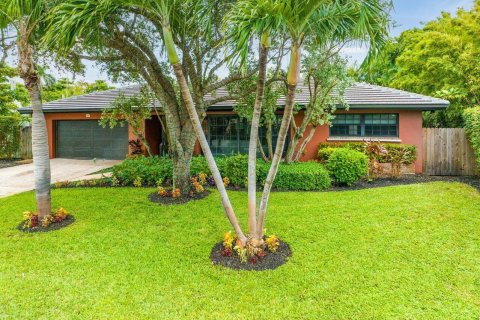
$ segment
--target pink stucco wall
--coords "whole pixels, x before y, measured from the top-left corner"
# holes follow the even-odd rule
[[[338,113],[395,113],[399,114],[399,139],[398,143],[417,145],[417,159],[415,163],[415,173],[422,173],[422,150],[423,146],[422,129],[422,112],[418,110],[351,110],[349,111],[338,111]],[[307,146],[305,152],[300,159],[302,161],[316,159],[318,145],[322,142],[327,142],[329,137],[329,126],[322,126],[317,128],[315,135]],[[301,112],[294,117],[297,124],[300,124],[304,114]],[[359,141],[360,141],[367,138],[360,138]]]

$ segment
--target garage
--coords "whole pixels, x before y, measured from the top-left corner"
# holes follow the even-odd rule
[[[108,127],[104,128],[99,125],[98,120],[60,120],[55,122],[55,157],[60,158],[87,159],[124,159],[128,153],[128,126],[118,126],[112,129]]]

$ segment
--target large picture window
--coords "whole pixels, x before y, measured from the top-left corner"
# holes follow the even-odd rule
[[[214,155],[227,155],[239,153],[247,154],[248,152],[250,133],[250,124],[244,119],[239,118],[237,115],[208,115],[207,120],[206,133],[209,144]],[[267,149],[266,132],[266,128],[261,127],[259,130],[259,137],[265,153]],[[272,140],[275,147],[276,143],[280,121],[278,121],[278,125],[272,128]]]
[[[398,137],[398,114],[338,114],[333,121],[330,131],[330,136],[335,137]]]

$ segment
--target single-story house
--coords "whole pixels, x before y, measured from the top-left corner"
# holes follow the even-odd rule
[[[339,108],[332,126],[323,126],[318,128],[300,160],[316,159],[318,145],[322,142],[361,141],[369,139],[393,143],[413,144],[417,146],[418,156],[414,169],[416,173],[422,173],[422,111],[446,109],[449,105],[448,101],[394,89],[363,83],[356,83],[346,90],[345,99],[349,107],[348,111]],[[90,158],[123,159],[129,152],[129,140],[137,139],[128,126],[111,129],[101,127],[98,123],[102,110],[110,105],[120,93],[130,96],[139,92],[140,87],[135,85],[116,89],[63,99],[47,103],[43,107],[47,123],[50,153],[50,158]],[[228,154],[248,151],[248,124],[237,116],[233,111],[234,101],[225,101],[209,107],[205,123],[206,134],[214,154]],[[161,125],[152,109],[152,119],[145,121],[145,136],[155,154],[161,153],[165,140],[162,134]],[[299,92],[296,97],[296,101],[300,106],[309,102],[308,88],[299,86]],[[294,118],[299,124],[303,115],[301,110]],[[20,112],[26,114],[31,113],[31,108],[21,108]],[[215,97],[227,93],[224,91],[218,90]],[[286,102],[283,98],[278,100],[280,106]],[[264,134],[262,130],[259,135],[264,139]],[[200,148],[196,148],[196,152],[200,154]]]

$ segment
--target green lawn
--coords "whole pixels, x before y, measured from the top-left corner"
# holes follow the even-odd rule
[[[91,319],[368,319],[398,318],[403,319],[478,319],[480,315],[480,192],[461,183],[435,183],[344,192],[312,193],[272,193],[267,229],[290,243],[294,254],[287,264],[274,271],[254,272],[234,271],[211,265],[208,257],[211,248],[229,228],[215,192],[206,199],[178,206],[163,207],[149,202],[146,195],[154,189],[62,189],[53,191],[53,206],[64,206],[75,214],[77,222],[68,228],[45,234],[24,234],[14,229],[23,211],[34,209],[33,194],[27,193],[0,200],[0,319],[60,319],[64,318]],[[243,221],[246,216],[246,192],[231,192],[232,199]]]

